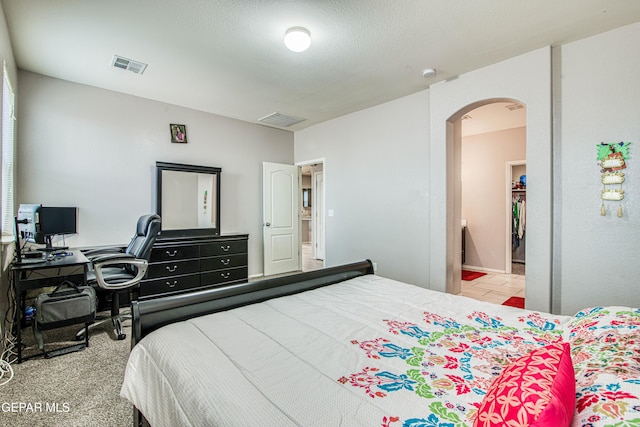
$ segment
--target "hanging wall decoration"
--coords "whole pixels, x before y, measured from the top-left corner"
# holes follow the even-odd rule
[[[624,191],[621,187],[625,180],[625,174],[621,171],[626,169],[626,161],[628,158],[628,153],[630,142],[611,143],[609,144],[603,142],[597,145],[598,151],[598,163],[601,168],[601,180],[603,187],[601,194],[602,203],[601,208],[601,215],[605,217],[606,213],[605,201],[616,201],[620,202],[618,206],[617,214],[618,218],[623,216],[622,201],[624,197]]]
[[[171,143],[187,143],[186,125],[182,124],[170,124],[171,138]]]

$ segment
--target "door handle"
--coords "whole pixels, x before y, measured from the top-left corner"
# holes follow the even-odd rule
[[[264,224],[266,225],[265,226],[269,227],[272,225],[268,222]]]

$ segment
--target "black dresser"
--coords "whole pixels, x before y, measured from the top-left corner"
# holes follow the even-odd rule
[[[155,298],[166,295],[218,286],[223,286],[235,283],[246,282],[248,278],[248,235],[244,234],[200,237],[158,238],[153,247],[146,276],[140,286],[138,298],[143,299]]]

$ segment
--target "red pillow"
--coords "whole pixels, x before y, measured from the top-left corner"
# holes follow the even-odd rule
[[[492,384],[482,402],[473,427],[502,427],[507,426],[560,427],[570,425],[575,411],[575,376],[568,343],[560,342],[536,349],[517,359],[502,371]]]

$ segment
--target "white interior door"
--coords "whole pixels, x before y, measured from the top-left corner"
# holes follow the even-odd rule
[[[264,276],[266,276],[300,270],[300,258],[299,249],[301,244],[300,239],[300,195],[301,181],[300,168],[296,166],[263,162],[263,234],[264,256]]]
[[[316,172],[314,175],[314,190],[312,195],[314,208],[312,217],[314,234],[313,239],[314,244],[313,253],[314,258],[324,260],[325,256],[325,247],[324,238],[325,234],[324,229],[324,176],[323,172]]]

